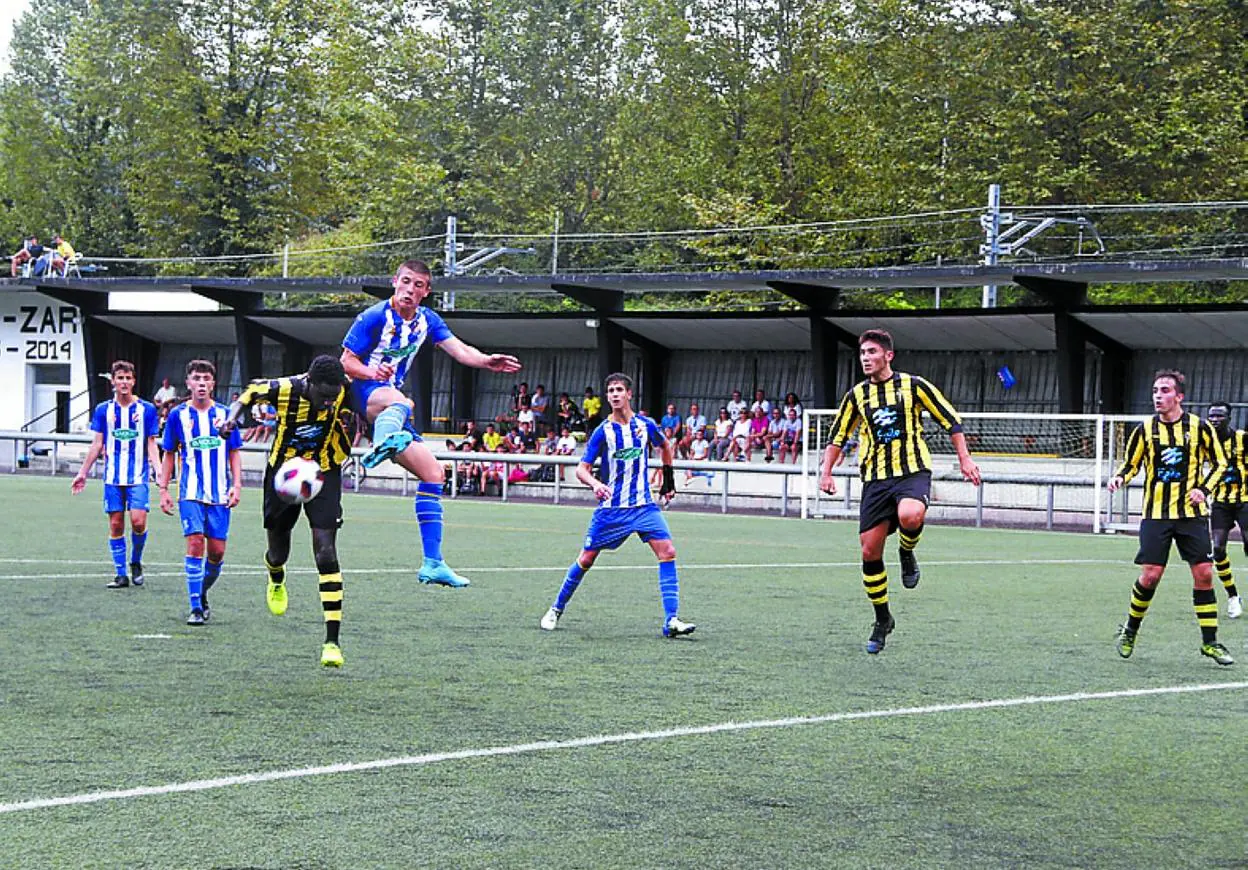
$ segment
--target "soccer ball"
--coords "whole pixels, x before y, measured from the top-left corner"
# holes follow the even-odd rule
[[[318,495],[323,485],[324,479],[318,463],[302,457],[292,457],[279,468],[275,476],[273,484],[276,494],[284,501],[295,504],[302,504],[311,500]]]

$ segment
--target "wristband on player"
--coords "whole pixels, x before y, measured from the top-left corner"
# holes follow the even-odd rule
[[[662,466],[662,483],[660,490],[660,495],[670,494],[675,492],[675,482],[673,468],[669,463]]]

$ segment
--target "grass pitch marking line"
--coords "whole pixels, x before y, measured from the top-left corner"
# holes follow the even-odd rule
[[[131,636],[134,639],[172,639],[172,635],[166,634],[135,634]]]
[[[212,790],[237,786],[392,768],[420,766],[445,762],[634,743],[694,736],[845,722],[1041,705],[1248,689],[1247,681],[1024,697],[763,720],[680,727],[658,730],[545,741],[399,757],[370,761],[281,770],[126,789],[91,792],[59,797],[0,803],[0,814],[145,797]]]
[[[921,563],[925,566],[1046,565],[1123,565],[1122,559],[1030,559],[1026,560],[926,560]],[[682,563],[679,570],[770,569],[817,568],[861,568],[861,561],[845,562],[744,563]],[[100,579],[112,566],[106,566],[100,571],[85,573],[0,574],[0,581],[9,580],[17,581],[47,579]],[[461,567],[457,569],[467,574],[508,573],[558,573],[567,571],[566,565],[551,567],[520,566],[512,567]],[[413,568],[354,568],[348,566],[343,569],[346,575],[375,574],[412,574]],[[593,571],[649,571],[655,569],[655,563],[639,565],[594,565]],[[0,560],[0,564],[6,561],[17,561],[25,564],[72,565],[82,564],[103,565],[102,561],[48,560]],[[255,576],[258,570],[229,566],[222,570],[223,576]],[[184,571],[149,572],[144,575],[150,578],[183,577]],[[299,567],[287,567],[287,574],[317,574],[315,568]],[[148,565],[173,568],[182,566],[172,563],[144,563]]]

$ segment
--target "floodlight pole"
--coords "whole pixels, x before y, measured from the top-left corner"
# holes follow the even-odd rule
[[[986,234],[986,242],[981,248],[981,252],[984,256],[983,264],[987,266],[997,266],[1000,251],[1000,226],[1001,222],[1000,203],[1000,185],[994,183],[989,186],[988,210],[981,218],[981,224]],[[997,287],[994,283],[983,286],[982,307],[994,309],[997,305]]]

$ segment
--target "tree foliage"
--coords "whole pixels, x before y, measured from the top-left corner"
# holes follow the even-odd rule
[[[1244,199],[1248,109],[1248,6],[1237,0],[1159,3],[1144,0],[628,0],[270,0],[35,0],[14,31],[9,73],[0,84],[0,235],[59,230],[88,253],[105,256],[220,256],[321,248],[438,235],[453,213],[465,232],[497,235],[600,233],[822,221],[980,206],[989,183],[1001,182],[1011,202],[1066,204]],[[684,242],[569,240],[558,249],[558,268],[792,268],[976,259],[979,239],[971,223],[775,236],[762,243],[735,233]],[[1242,255],[1247,229],[1238,214],[1116,219],[1108,232],[1111,253],[1151,247]],[[412,250],[298,259],[297,270],[383,271]],[[235,261],[223,271],[273,272],[273,261]],[[546,269],[556,253],[547,246],[524,267]]]

